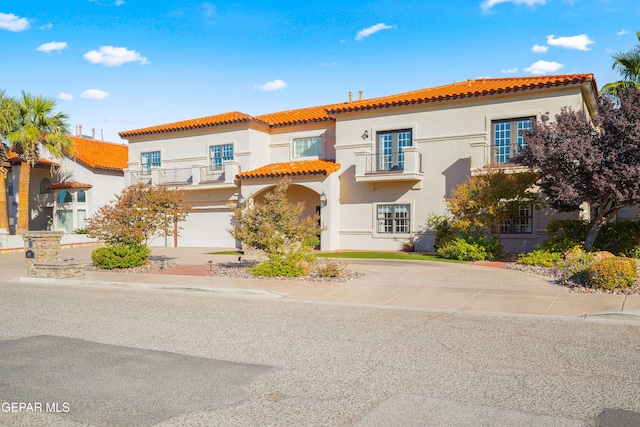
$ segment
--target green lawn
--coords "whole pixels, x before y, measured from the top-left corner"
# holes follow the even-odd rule
[[[381,259],[404,260],[438,261],[445,262],[466,263],[462,261],[446,259],[434,254],[403,252],[392,252],[370,251],[346,251],[344,252],[324,252],[316,254],[318,257],[329,258],[340,258],[363,259]]]

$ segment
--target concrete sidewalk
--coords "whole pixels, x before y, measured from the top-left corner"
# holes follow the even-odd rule
[[[450,312],[496,313],[556,317],[591,317],[640,324],[640,296],[572,293],[566,288],[555,285],[547,278],[517,271],[481,265],[422,261],[347,260],[349,269],[364,274],[360,278],[346,282],[313,282],[301,280],[252,279],[210,276],[208,260],[217,263],[237,262],[237,255],[212,255],[208,253],[220,250],[215,248],[153,248],[153,256],[165,258],[183,267],[157,274],[140,274],[88,271],[82,279],[40,279],[24,277],[24,256],[22,252],[0,253],[0,281],[26,284],[44,284],[51,283],[75,286],[97,286],[215,292],[222,296],[265,298],[289,301],[411,309],[440,310]],[[74,263],[91,264],[90,254],[94,247],[62,249],[61,257]]]

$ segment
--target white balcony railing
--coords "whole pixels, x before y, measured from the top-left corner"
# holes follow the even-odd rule
[[[355,153],[356,157],[356,181],[363,182],[388,181],[421,181],[423,178],[423,172],[422,155],[418,147],[404,147],[402,152],[398,152],[389,154],[378,154],[367,151]]]

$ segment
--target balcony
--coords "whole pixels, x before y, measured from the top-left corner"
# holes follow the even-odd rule
[[[405,181],[422,181],[423,177],[422,155],[418,147],[404,147],[402,152],[386,154],[377,154],[370,152],[356,152],[356,171],[355,178],[357,182]]]
[[[240,171],[240,166],[238,161],[225,161],[222,166],[212,166],[194,165],[190,167],[182,168],[165,168],[153,167],[147,173],[134,169],[125,170],[125,181],[128,186],[135,186],[140,184],[147,185],[165,185],[195,187],[209,186],[214,187],[226,187],[235,186],[235,177]]]

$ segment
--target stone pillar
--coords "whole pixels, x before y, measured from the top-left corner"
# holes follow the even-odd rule
[[[25,256],[25,268],[27,277],[38,277],[38,273],[35,264],[47,264],[60,262],[60,243],[64,232],[58,231],[30,231],[21,234],[24,242]]]

